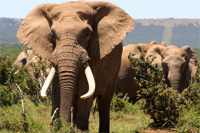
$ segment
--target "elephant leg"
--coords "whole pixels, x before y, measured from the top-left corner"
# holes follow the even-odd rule
[[[60,92],[59,79],[59,75],[56,73],[53,80],[52,85],[52,110],[51,115],[52,115],[56,108],[60,108]]]
[[[97,100],[98,104],[99,117],[100,121],[99,126],[99,132],[109,132],[110,122],[110,104],[114,94],[114,90],[115,84],[110,85],[109,88],[108,86],[104,95],[98,96]]]
[[[95,97],[96,96],[91,97],[87,99],[80,99],[80,95],[77,101],[77,106],[75,106],[74,110],[75,116],[74,114],[75,119],[74,117],[75,122],[74,120],[75,126],[76,124],[78,128],[83,131],[88,130],[89,121],[89,117],[92,104]]]
[[[130,97],[128,101],[129,102],[133,104],[135,104],[138,99],[135,95],[134,97]]]

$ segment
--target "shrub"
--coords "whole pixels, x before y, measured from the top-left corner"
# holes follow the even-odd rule
[[[12,65],[14,61],[13,60],[11,57],[0,57],[0,62],[1,60],[0,67],[0,84],[2,85],[0,88],[0,96],[1,101],[0,104],[1,108],[3,106],[11,105],[18,102],[16,101],[20,99],[19,98],[17,95],[17,93],[19,93],[17,86],[15,85],[18,84],[23,92],[23,94],[28,96],[31,100],[32,101],[36,104],[43,102],[49,103],[50,101],[50,96],[49,96],[46,98],[42,98],[40,95],[40,89],[41,89],[44,82],[44,79],[47,75],[46,70],[47,66],[45,65],[48,64],[44,61],[39,61],[38,65],[34,67],[34,75],[33,77],[30,73],[29,75],[27,68],[20,68],[20,69],[15,66]],[[41,72],[44,76],[42,78],[41,74]],[[47,92],[50,93],[50,92],[51,91]]]
[[[16,104],[18,100],[19,97],[18,92],[17,90],[16,92],[16,88],[14,88],[10,83],[9,85],[10,80],[9,79],[13,73],[14,69],[12,66],[13,60],[11,57],[6,57],[0,56],[0,85],[1,83],[0,88],[0,107],[7,106],[11,106],[12,104]]]
[[[149,114],[154,121],[151,125],[152,126],[158,128],[166,128],[175,127],[178,121],[179,116],[179,112],[185,107],[186,101],[184,97],[179,93],[177,91],[167,87],[167,86],[162,79],[163,79],[163,72],[155,66],[152,65],[152,62],[155,58],[154,59],[145,61],[144,56],[144,54],[141,54],[141,57],[138,59],[130,59],[133,69],[135,69],[136,73],[136,77],[133,77],[136,79],[140,86],[140,91],[139,89],[138,94],[139,98],[143,98],[145,100],[145,104],[142,108],[145,112]]]
[[[183,91],[182,94],[187,100],[187,106],[181,113],[180,111],[180,115],[177,126],[176,126],[180,133],[181,132],[199,132],[200,130],[200,64],[199,66],[196,74],[192,80],[188,88]]]
[[[126,113],[130,112],[129,113],[133,112],[133,110],[135,110],[131,103],[128,102],[120,98],[116,97],[114,97],[111,103],[111,110],[116,111],[114,112],[122,111]]]
[[[6,86],[0,85],[0,107],[7,106],[11,106],[12,104],[16,104],[19,98],[19,96],[18,91],[12,89]]]
[[[14,70],[13,66],[12,68],[13,59],[10,57],[0,56],[0,84],[2,85],[6,85],[7,81],[9,77],[12,73]]]

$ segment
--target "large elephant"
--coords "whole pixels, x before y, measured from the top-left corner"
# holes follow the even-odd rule
[[[79,129],[84,130],[88,130],[88,120],[93,99],[97,97],[99,115],[100,117],[100,124],[99,132],[109,132],[109,113],[110,105],[114,92],[117,76],[120,68],[122,48],[122,41],[126,36],[127,32],[131,32],[134,27],[134,20],[122,9],[108,2],[99,1],[97,2],[86,2],[82,0],[77,2],[68,2],[60,4],[42,4],[33,9],[24,19],[17,33],[17,36],[20,42],[33,50],[33,52],[44,59],[51,61],[54,67],[50,70],[50,75],[46,78],[50,80],[45,83],[46,86],[42,90],[42,95],[44,95],[49,83],[53,76],[52,103],[52,113],[56,108],[60,108],[60,117],[64,119],[67,123],[71,121],[71,108],[73,105],[73,120]]]
[[[171,87],[176,90],[180,92],[181,92],[186,88],[187,88],[191,79],[195,74],[197,70],[198,64],[198,57],[190,46],[185,46],[181,48],[176,47],[176,46],[171,45],[167,47],[156,46],[149,49],[145,56],[149,58],[150,59],[156,56],[156,61],[154,62],[153,60],[153,64],[159,64],[159,66],[161,66],[165,74],[165,80],[169,87]]]
[[[123,47],[122,59],[121,66],[117,81],[116,94],[120,93],[120,91],[123,95],[123,96],[127,95],[129,98],[129,102],[135,103],[137,100],[137,92],[139,89],[140,88],[138,83],[137,82],[133,77],[135,76],[135,72],[133,68],[132,70],[132,66],[131,63],[129,59],[130,57],[133,58],[140,58],[141,53],[147,53],[148,50],[153,47],[156,46],[160,45],[162,47],[166,47],[166,44],[163,42],[159,44],[157,42],[153,41],[149,44],[141,43],[136,45],[132,44],[126,45],[128,46]]]

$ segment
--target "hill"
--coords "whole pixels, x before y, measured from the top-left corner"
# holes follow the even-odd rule
[[[16,37],[16,33],[22,21],[22,19],[16,19],[4,18],[0,18],[0,44],[4,43],[7,44],[20,44],[20,43]]]
[[[152,41],[156,41],[158,42],[165,41],[167,45],[175,45],[179,47],[181,47],[185,45],[188,45],[194,48],[200,48],[200,19],[175,19],[171,18],[169,19],[135,19],[135,28],[132,33],[128,34],[126,38],[124,40],[124,45],[130,44],[131,43],[135,44],[140,43],[149,43]],[[16,37],[16,33],[22,21],[22,19],[0,18],[0,45],[11,45],[16,44],[14,45],[20,44]]]
[[[124,41],[124,45],[132,43],[134,44],[141,43],[149,43],[153,40],[159,42],[163,41],[168,45],[175,45],[179,47],[181,47],[187,45],[191,46],[193,48],[200,48],[200,19],[174,19],[170,18],[172,19],[136,19],[135,22],[135,28],[132,33],[128,34]]]

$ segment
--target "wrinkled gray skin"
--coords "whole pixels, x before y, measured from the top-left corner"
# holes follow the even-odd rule
[[[152,62],[155,64],[160,64],[158,65],[163,67],[162,68],[165,74],[165,80],[169,87],[171,87],[176,90],[180,92],[181,92],[186,88],[187,88],[191,79],[195,74],[197,70],[198,64],[198,57],[190,46],[185,46],[181,48],[176,47],[176,46],[171,45],[167,47],[163,47],[157,46],[152,48],[147,52],[146,57],[153,58],[153,56],[156,56],[157,60],[157,62]]]
[[[79,1],[77,2],[70,2],[59,4],[42,4],[33,9],[24,19],[17,33],[17,36],[20,42],[33,50],[33,52],[44,59],[51,61],[56,66],[56,74],[53,80],[52,99],[52,112],[57,108],[61,109],[59,115],[67,122],[71,122],[71,108],[73,105],[73,119],[78,128],[82,130],[88,130],[88,120],[93,99],[97,97],[99,115],[100,117],[99,132],[109,132],[109,113],[110,105],[114,92],[115,85],[120,66],[121,60],[122,46],[121,42],[125,38],[126,34],[134,29],[134,20],[124,11],[120,8],[108,2],[91,2]],[[84,72],[84,65],[88,62],[92,70],[96,83],[96,87],[94,95],[87,99],[80,99],[80,96],[84,94],[88,91],[88,84]]]
[[[123,94],[122,97],[126,96],[125,95],[129,97],[129,102],[135,103],[137,100],[137,92],[139,89],[140,88],[138,84],[134,78],[132,77],[136,77],[135,72],[131,65],[129,58],[140,58],[140,54],[143,53],[145,53],[152,47],[160,45],[162,47],[166,47],[166,44],[163,42],[160,44],[154,41],[152,41],[151,44],[145,44],[143,43],[135,45],[134,44],[130,44],[124,47],[123,48],[122,59],[121,66],[117,81],[117,87],[115,93],[117,94],[121,92]],[[154,61],[156,61],[155,59]]]

